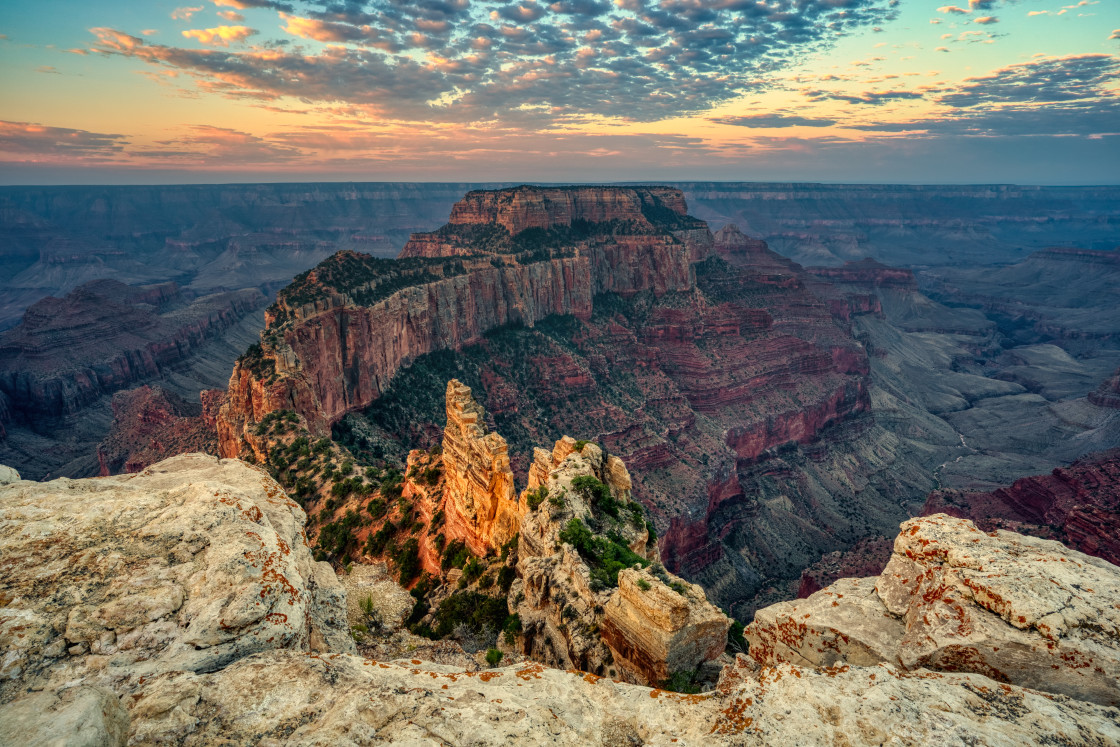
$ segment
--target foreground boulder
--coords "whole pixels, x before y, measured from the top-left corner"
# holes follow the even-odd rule
[[[329,564],[313,562],[302,531],[306,516],[267,474],[242,462],[189,453],[159,463],[135,475],[42,483],[21,481],[0,488],[0,699],[16,700],[30,691],[61,692],[78,685],[121,694],[131,692],[143,680],[169,671],[212,672],[250,654],[272,649],[354,652],[345,621],[345,595]],[[61,696],[62,706],[96,702],[95,696]]]
[[[890,560],[878,579],[843,579],[804,600],[779,604],[760,611],[746,631],[751,656],[766,667],[782,662],[817,667],[842,665],[869,666],[884,662],[912,671],[920,668],[951,672],[975,672],[993,680],[1112,706],[1120,704],[1120,567],[1049,541],[1005,531],[981,532],[970,521],[936,514],[903,523]]]

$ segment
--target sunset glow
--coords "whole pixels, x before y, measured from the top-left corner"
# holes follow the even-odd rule
[[[1109,0],[972,0],[962,6],[915,0],[523,0],[445,0],[348,2],[259,0],[198,0],[195,4],[16,0],[0,9],[0,55],[4,94],[0,108],[0,174],[4,183],[329,180],[481,180],[582,181],[705,179],[936,182],[1116,183],[1120,168],[1120,4]]]

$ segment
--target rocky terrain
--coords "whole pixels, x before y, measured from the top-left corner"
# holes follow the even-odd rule
[[[304,514],[267,475],[238,461],[186,454],[125,477],[43,483],[13,481],[0,487],[0,544],[4,565],[0,619],[0,741],[29,744],[63,738],[85,744],[341,744],[421,743],[498,744],[520,741],[601,744],[881,744],[885,742],[996,745],[1035,743],[1105,746],[1120,740],[1120,712],[1114,707],[1117,625],[1110,605],[1120,583],[1118,568],[1053,543],[1003,532],[988,536],[964,521],[938,516],[907,522],[881,579],[840,581],[864,590],[859,596],[831,587],[806,600],[815,614],[797,616],[796,629],[775,638],[762,620],[786,618],[786,605],[763,613],[748,633],[761,644],[724,666],[715,689],[686,695],[526,662],[484,669],[427,661],[416,654],[382,661],[357,655],[346,631],[347,594],[327,565],[313,561],[302,534]],[[834,644],[823,657],[809,642],[820,631]],[[970,625],[931,625],[948,611]],[[879,617],[852,613],[875,602],[883,608]],[[376,568],[369,581],[353,580],[351,590],[378,584]],[[400,590],[383,589],[386,614]],[[916,643],[899,640],[912,624]],[[976,655],[953,655],[960,642]]]
[[[521,198],[494,204],[486,240],[480,239],[477,204],[469,197],[453,214],[471,219],[412,239],[405,254],[429,254],[432,246],[475,244],[475,256],[411,257],[389,266],[342,253],[281,292],[260,347],[238,365],[219,422],[223,454],[265,456],[254,439],[256,424],[269,412],[291,409],[307,421],[313,437],[330,427],[363,465],[437,440],[444,402],[430,395],[459,377],[480,393],[511,448],[514,473],[526,475],[530,448],[570,430],[590,436],[644,475],[634,495],[653,510],[662,529],[661,552],[668,567],[695,575],[721,560],[725,537],[758,510],[740,480],[777,447],[813,443],[826,431],[845,445],[863,437],[869,430],[866,353],[847,327],[851,318],[872,306],[865,291],[817,296],[795,266],[730,227],[714,237],[662,191],[625,190],[605,223],[591,223],[571,212],[580,190],[523,190],[530,204],[544,194],[561,205],[545,222],[509,237],[502,218]],[[883,501],[876,490],[839,488],[837,497],[797,484],[787,487],[822,515],[814,522],[812,542],[773,548],[776,526],[751,527],[752,535],[726,541],[734,553],[756,538],[772,546],[755,558],[723,562],[710,575],[730,578],[729,602],[759,587],[758,565],[788,569],[816,558],[820,548],[878,529],[883,534],[904,517],[896,498]],[[871,473],[896,460],[899,446],[883,434],[859,458]],[[883,473],[893,493],[901,480],[919,483],[905,493],[929,492],[920,469]],[[831,455],[812,458],[820,479],[833,483]],[[707,523],[721,508],[735,517],[710,534]],[[778,491],[801,478],[791,469]],[[752,480],[776,475],[765,467]],[[368,405],[365,413],[338,421]]]
[[[270,293],[336,250],[349,249],[379,256],[394,256],[412,233],[436,228],[467,191],[497,184],[341,184],[283,184],[0,188],[0,242],[5,246],[0,287],[0,329],[16,324],[27,307],[47,295],[59,297],[89,280],[112,277],[132,285],[174,281],[201,294],[251,287]],[[696,215],[718,228],[730,222],[769,242],[774,249],[805,264],[837,264],[870,256],[886,264],[909,266],[979,264],[1014,261],[1049,245],[1108,250],[1116,247],[1119,196],[1115,187],[1074,187],[841,185],[690,182],[668,185],[680,189]]]
[[[813,667],[866,667],[884,663],[904,669],[979,673],[1004,686],[1020,686],[1114,707],[1120,704],[1120,610],[1113,601],[1120,595],[1120,574],[1116,565],[1074,551],[1059,543],[1000,530],[986,534],[967,520],[937,514],[903,523],[888,564],[878,578],[842,579],[805,599],[761,609],[745,632],[752,658],[763,667],[784,662]]]
[[[475,184],[281,184],[0,188],[0,241],[6,249],[0,262],[5,280],[0,283],[0,330],[16,324],[28,306],[48,295],[59,297],[93,279],[114,278],[131,285],[174,281],[200,295],[255,287],[269,295],[299,273],[340,249],[352,249],[382,256],[394,256],[410,233],[438,225],[454,202]]]
[[[951,267],[988,265],[1018,261],[1036,250],[1054,246],[1107,250],[1117,248],[1120,223],[1120,190],[1116,187],[1049,187],[1002,185],[870,185],[677,182],[696,216],[718,227],[733,222],[749,234],[763,238],[776,251],[805,265],[837,265],[870,257],[887,265],[910,267]]]
[[[1079,459],[1067,467],[1055,468],[1051,473],[1019,479],[1009,486],[986,492],[939,490],[931,494],[922,510],[923,515],[942,513],[969,519],[986,532],[1000,528],[1058,541],[1087,554],[1120,565],[1120,448]]]

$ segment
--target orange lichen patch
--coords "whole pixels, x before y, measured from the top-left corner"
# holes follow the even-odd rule
[[[447,689],[450,687],[446,684],[441,685],[441,689]]]
[[[525,668],[515,672],[515,676],[526,681],[533,679],[540,679],[544,669],[543,665],[534,662],[527,665]]]
[[[753,705],[752,698],[741,696],[733,697],[726,708],[722,709],[709,733],[724,735],[741,734],[753,726],[753,718],[745,715],[747,709]]]
[[[655,688],[650,691],[650,695],[651,699],[659,699],[666,692],[658,688]]]
[[[820,668],[820,671],[830,677],[834,677],[850,670],[850,666],[846,665],[838,665],[836,666],[825,666]],[[794,673],[795,674],[800,677],[800,673],[795,668]]]
[[[583,679],[590,684],[596,684],[603,678],[591,673],[585,673]]]
[[[264,619],[273,624],[283,624],[287,622],[288,616],[282,613],[273,612],[266,615]]]
[[[480,680],[484,682],[488,682],[494,679],[499,678],[503,675],[499,672],[487,671],[488,672],[483,672],[478,675]]]

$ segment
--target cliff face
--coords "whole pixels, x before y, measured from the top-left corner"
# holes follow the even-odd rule
[[[144,386],[115,394],[112,400],[114,419],[111,431],[97,448],[101,476],[139,472],[150,465],[165,458],[168,453],[216,453],[217,444],[213,421],[207,422],[199,413],[197,407],[158,387]]]
[[[442,447],[445,489],[446,538],[463,540],[475,555],[483,556],[507,543],[519,530],[519,518],[525,507],[517,501],[506,441],[499,434],[487,431],[484,411],[471,395],[471,389],[452,379],[447,388],[447,420]]]
[[[801,547],[806,563],[864,532],[886,533],[903,517],[893,474],[883,496],[867,487],[864,474],[887,475],[899,448],[878,432],[854,461],[840,455],[870,430],[867,353],[851,331],[852,318],[873,309],[874,293],[860,288],[829,296],[826,283],[729,226],[713,237],[695,220],[631,191],[610,192],[610,211],[627,204],[642,212],[642,221],[589,211],[578,190],[554,191],[565,207],[532,214],[523,199],[539,193],[510,190],[469,200],[455,221],[430,234],[417,235],[397,262],[380,262],[344,252],[302,276],[280,294],[258,351],[251,351],[237,366],[217,422],[222,454],[265,456],[253,432],[268,412],[295,410],[317,438],[329,432],[363,434],[345,442],[359,462],[372,464],[389,450],[434,446],[445,423],[444,402],[415,393],[442,389],[452,377],[467,384],[509,442],[511,470],[519,476],[531,468],[531,447],[566,431],[586,434],[644,476],[632,489],[662,530],[661,553],[669,570],[730,578],[724,604],[757,592],[771,572],[799,574],[783,558],[789,547],[773,547],[740,561],[725,554],[775,542],[784,520],[762,510],[757,497],[769,489],[793,496],[795,521],[812,523],[812,543]],[[786,447],[813,449],[809,460],[821,476],[801,481],[793,469],[780,473],[781,487],[762,464]],[[746,538],[759,516],[772,523]],[[515,227],[540,222],[513,235],[498,217]],[[840,482],[827,476],[837,469],[847,474]]]
[[[972,492],[942,489],[931,494],[922,510],[923,515],[943,513],[972,520],[984,530],[1007,529],[1059,541],[1082,552],[1120,565],[1120,450],[1115,449],[1087,457],[1047,474],[1023,478],[1006,487],[989,492]]]
[[[73,415],[100,397],[156,377],[179,364],[265,302],[262,293],[253,289],[193,299],[183,295],[174,283],[135,288],[109,279],[90,282],[62,298],[45,298],[28,309],[20,325],[0,335],[0,390],[5,394],[11,421],[42,428],[61,417]]]
[[[401,256],[410,260],[391,268],[355,254],[338,254],[285,290],[269,313],[261,350],[235,368],[230,383],[228,407],[223,408],[219,427],[222,455],[233,456],[249,445],[246,428],[275,409],[294,409],[306,418],[313,433],[322,433],[339,418],[376,400],[401,367],[427,353],[477,343],[487,331],[510,323],[531,326],[552,314],[590,318],[592,296],[603,291],[631,295],[645,290],[660,294],[687,290],[693,282],[689,258],[703,250],[710,237],[700,223],[683,215],[683,200],[673,201],[670,189],[662,201],[654,192],[603,188],[584,195],[581,190],[536,190],[544,195],[567,195],[570,199],[569,219],[586,223],[597,213],[590,207],[605,196],[651,213],[653,220],[643,217],[640,225],[603,223],[608,228],[584,227],[579,235],[560,234],[545,242],[508,236],[500,251],[487,254],[476,234],[459,235],[467,220],[441,228],[444,235],[473,248],[474,258],[423,260],[408,246]],[[516,225],[537,220],[508,206],[490,213]],[[481,193],[493,200],[507,193]],[[476,215],[467,205],[461,215]],[[564,223],[559,216],[551,226]]]
[[[1088,401],[1098,406],[1113,409],[1120,409],[1120,369],[1113,376],[1103,381],[1096,390],[1088,394]]]
[[[569,226],[578,221],[597,223],[613,221],[632,221],[649,225],[646,213],[671,213],[683,218],[688,214],[684,197],[679,190],[669,187],[615,188],[617,187],[590,187],[560,188],[521,187],[510,189],[470,192],[453,207],[449,221],[451,225],[498,224],[513,234],[532,228],[550,229],[559,226]]]
[[[517,564],[518,579],[511,588],[511,607],[523,623],[520,651],[552,666],[574,668],[644,684],[659,684],[677,672],[696,671],[723,653],[730,620],[708,602],[702,589],[665,572],[646,527],[641,507],[632,500],[630,474],[619,457],[605,455],[599,446],[565,437],[556,442],[552,452],[537,448],[522,501],[529,509],[521,520]]]

